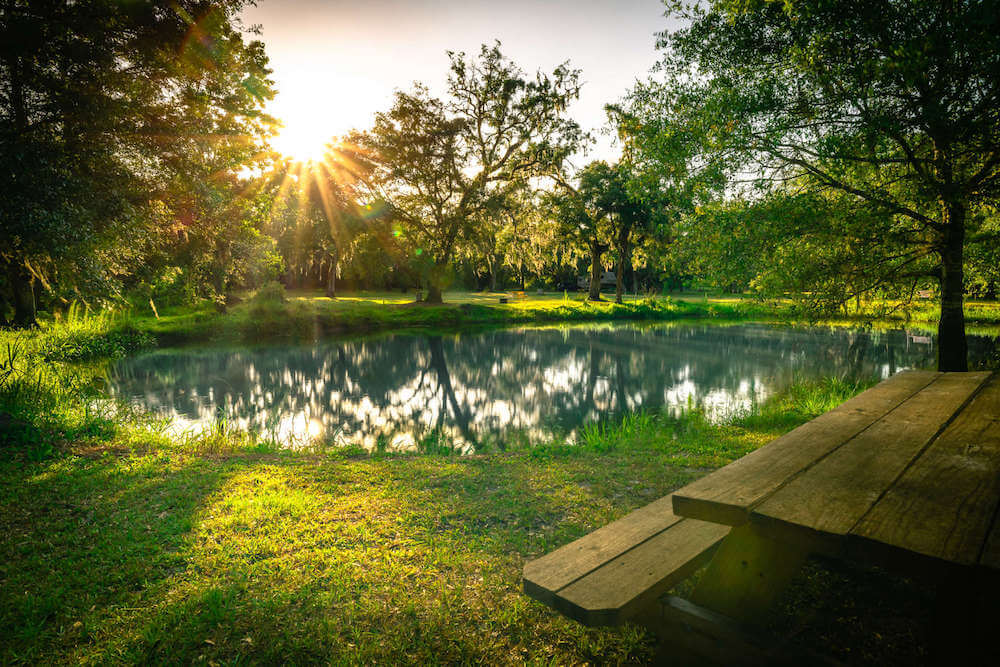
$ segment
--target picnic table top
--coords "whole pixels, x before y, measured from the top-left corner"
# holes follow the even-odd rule
[[[1000,571],[1000,374],[906,371],[891,378],[731,464],[674,493],[674,514],[732,526],[749,523],[769,538],[802,546],[812,551],[926,568],[980,567]]]

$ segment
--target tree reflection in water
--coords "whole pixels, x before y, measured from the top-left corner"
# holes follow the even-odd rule
[[[514,435],[535,439],[571,434],[582,424],[633,410],[666,410],[676,413],[697,405],[713,420],[722,420],[792,383],[818,377],[883,378],[909,367],[933,367],[934,344],[901,331],[877,332],[750,325],[723,326],[605,324],[554,329],[522,329],[444,336],[399,335],[301,345],[224,348],[207,347],[157,351],[121,361],[112,373],[112,392],[172,420],[176,430],[199,429],[221,417],[241,427],[269,433],[292,445],[314,438],[372,448],[411,449],[430,436],[441,435],[468,451],[489,443],[498,446]],[[971,355],[985,355],[997,341],[970,336]]]

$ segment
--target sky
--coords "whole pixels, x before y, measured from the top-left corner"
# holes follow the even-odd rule
[[[443,93],[448,69],[447,50],[477,53],[481,44],[500,40],[502,52],[530,74],[539,69],[550,72],[564,60],[582,71],[583,85],[580,98],[568,111],[585,129],[598,130],[606,123],[604,104],[619,100],[637,78],[644,78],[656,61],[655,34],[668,26],[661,0],[258,0],[258,6],[245,9],[242,16],[247,25],[260,24],[278,94],[267,109],[286,124],[273,144],[281,151],[301,159],[318,157],[322,145],[332,137],[371,127],[375,113],[390,108],[394,89],[409,89],[416,80],[426,84],[436,93]],[[610,135],[598,136],[598,145],[588,157],[615,160],[620,152]]]

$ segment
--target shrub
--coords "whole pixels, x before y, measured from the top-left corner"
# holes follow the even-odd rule
[[[286,293],[284,285],[277,281],[270,281],[257,290],[252,299],[253,303],[284,303],[286,300]]]

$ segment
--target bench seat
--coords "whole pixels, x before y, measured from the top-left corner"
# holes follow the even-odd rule
[[[673,513],[671,496],[666,496],[540,558],[526,563],[523,570],[524,593],[587,626],[616,626],[652,610],[661,596],[707,561],[714,549],[731,529],[727,526],[677,516]]]

